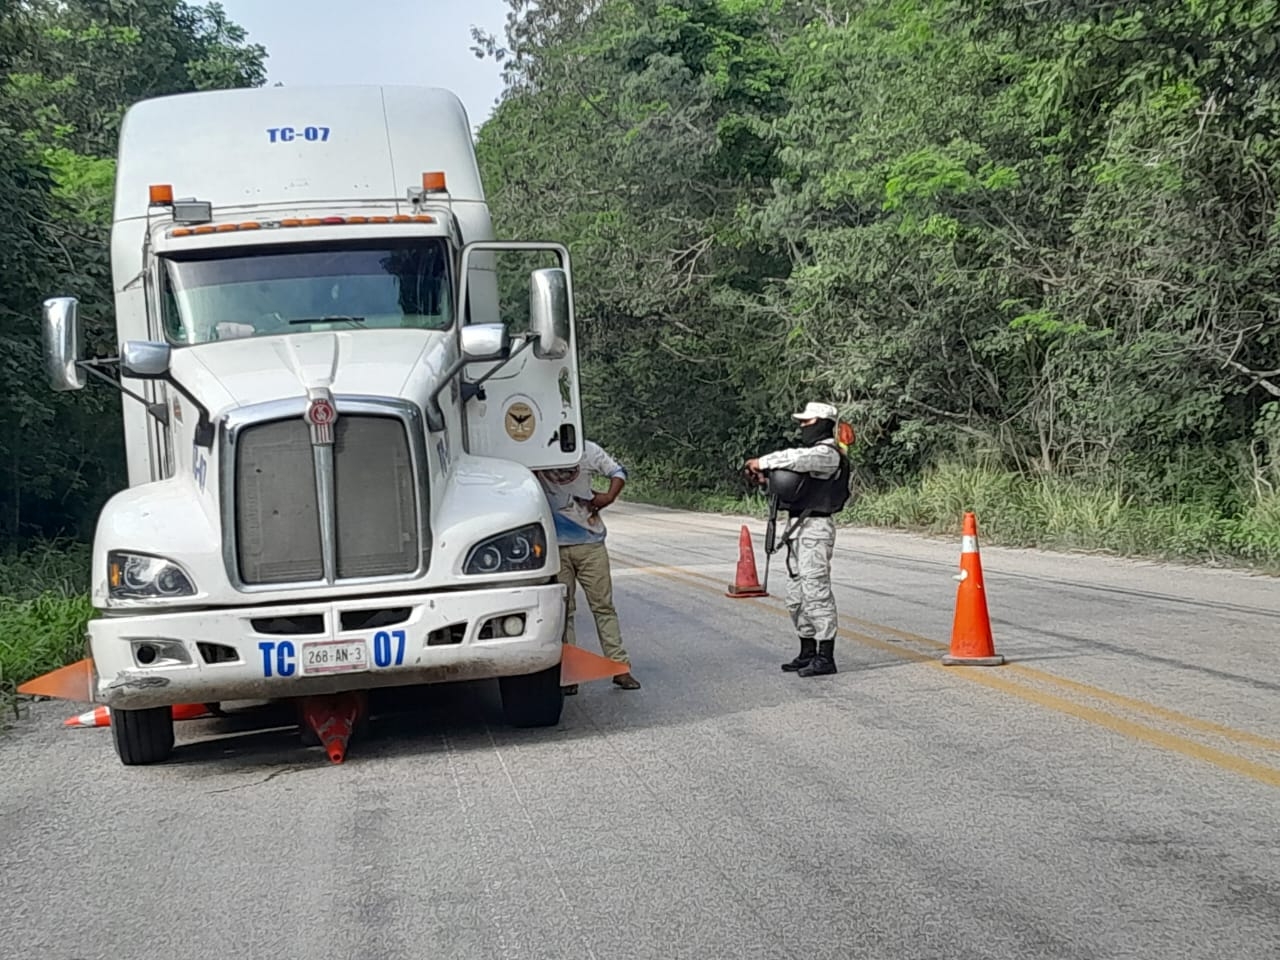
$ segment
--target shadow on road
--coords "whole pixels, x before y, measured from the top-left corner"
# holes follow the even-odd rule
[[[463,736],[503,724],[496,681],[413,686],[370,691],[368,724],[351,739],[346,762],[394,753],[422,753],[440,750],[442,735]],[[227,716],[178,724],[179,742],[166,766],[207,766],[211,773],[224,773],[234,769],[263,768],[292,763],[320,766],[329,766],[321,747],[303,745],[293,705],[285,700],[279,702],[224,705]]]
[[[654,664],[643,675],[644,689],[624,692],[605,680],[581,685],[579,695],[567,697],[559,726],[519,730],[506,725],[495,680],[379,689],[370,692],[370,720],[349,745],[346,763],[444,753],[448,747],[461,752],[532,744],[594,739],[606,734],[698,724],[760,710],[769,710],[810,701],[857,696],[859,677],[871,671],[906,668],[910,662],[895,658],[871,661],[847,659],[838,675],[807,680],[782,673],[773,658],[748,657],[730,665],[712,662],[690,669],[680,669],[682,665]],[[223,717],[178,724],[179,741],[167,766],[184,766],[190,773],[205,767],[210,775],[296,764],[319,767],[329,766],[321,748],[303,746],[290,703],[275,702],[234,707]]]

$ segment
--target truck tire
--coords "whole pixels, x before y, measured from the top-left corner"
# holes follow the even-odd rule
[[[172,709],[168,706],[135,710],[112,710],[110,724],[117,754],[123,765],[143,765],[161,762],[169,756],[173,748],[175,739]]]
[[[550,668],[531,674],[498,678],[504,715],[507,723],[515,727],[540,727],[556,725],[559,721],[563,706],[563,694],[560,682],[561,666],[557,664]]]

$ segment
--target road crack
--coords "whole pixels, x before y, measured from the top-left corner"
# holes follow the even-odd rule
[[[250,782],[208,791],[207,795],[220,794],[262,785],[282,775],[301,772],[314,769],[313,765],[307,764],[297,764],[275,770],[261,778]]]

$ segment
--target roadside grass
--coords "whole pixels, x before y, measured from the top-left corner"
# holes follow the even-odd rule
[[[13,552],[0,556],[0,707],[13,706],[16,686],[29,679],[79,659],[83,654],[85,627],[93,613],[88,594],[90,554],[88,545],[71,542],[55,541],[36,544],[19,553]]]
[[[909,485],[857,493],[839,519],[842,523],[958,537],[964,512],[971,511],[978,517],[980,540],[989,544],[1235,567],[1274,574],[1280,573],[1280,494],[1256,501],[1232,516],[1211,504],[1146,502],[1118,491],[1054,478],[1036,480],[979,467],[944,465],[930,471]],[[624,497],[637,502],[761,518],[768,513],[762,496],[736,496],[714,491],[682,492],[648,482],[642,476],[629,483]]]

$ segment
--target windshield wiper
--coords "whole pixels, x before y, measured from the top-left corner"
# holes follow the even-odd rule
[[[366,321],[364,317],[334,315],[329,316],[310,318],[298,318],[289,321],[290,325],[317,323],[340,323],[345,322],[360,325]]]

